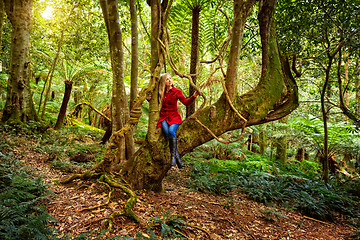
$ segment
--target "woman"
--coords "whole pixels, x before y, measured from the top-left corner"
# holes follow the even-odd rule
[[[185,98],[182,92],[178,89],[174,87],[172,79],[170,74],[165,73],[160,77],[159,90],[159,101],[162,105],[160,112],[160,115],[157,127],[161,126],[162,130],[168,139],[171,156],[171,165],[174,166],[178,165],[179,169],[183,167],[180,156],[177,149],[177,142],[176,131],[181,123],[182,123],[182,119],[178,111],[177,102],[178,99],[186,106],[190,105],[200,93],[196,92],[189,98]]]

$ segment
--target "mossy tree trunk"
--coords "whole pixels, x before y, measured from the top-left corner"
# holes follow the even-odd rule
[[[118,0],[102,0],[100,1],[104,19],[107,30],[110,49],[110,53],[113,77],[111,110],[112,116],[111,118],[112,122],[112,130],[115,132],[121,129],[129,118],[129,108],[125,90],[124,75],[122,37],[122,33],[120,25],[118,6]],[[119,151],[117,155],[116,161],[113,162],[112,168],[117,168],[119,163],[123,161],[127,158],[130,158],[134,151],[134,144],[132,134],[128,134],[125,136],[120,138],[118,144]]]
[[[29,70],[29,48],[30,32],[31,18],[32,0],[4,0],[6,13],[12,25],[10,58],[9,77],[7,85],[7,92],[6,101],[3,113],[2,120],[4,122],[8,121],[15,122],[26,122],[30,120],[34,120],[37,121],[38,119],[34,106],[30,89]]]
[[[217,136],[229,131],[242,128],[245,124],[249,126],[261,124],[279,119],[291,113],[298,105],[297,86],[291,74],[287,59],[282,59],[279,52],[273,18],[275,7],[275,0],[260,1],[259,20],[262,48],[262,74],[258,85],[252,90],[242,95],[238,95],[235,88],[236,84],[236,76],[243,32],[247,18],[253,7],[255,0],[234,0],[234,22],[232,30],[232,39],[225,82],[226,89],[233,105],[242,116],[246,118],[246,122],[233,110],[225,93],[211,106],[199,110],[181,124],[178,130],[178,148],[181,156],[196,147],[213,139],[208,130]],[[154,97],[150,101],[148,134],[144,143],[131,159],[127,161],[122,170],[123,176],[134,189],[144,189],[156,191],[162,190],[162,181],[170,167],[168,144],[160,129],[156,128],[159,112],[159,101]],[[153,90],[152,94],[157,97],[157,89],[158,77],[162,67],[161,58],[162,54],[155,36],[161,36],[161,21],[162,17],[157,14],[167,12],[164,6],[159,5],[158,1],[151,1],[152,25],[152,60],[151,64],[152,74],[149,86],[145,91]],[[124,134],[137,122],[130,119],[130,123],[113,137],[106,151],[103,163],[95,170],[100,171],[106,171],[111,161],[117,153],[116,142],[117,136]],[[145,97],[141,92],[137,104],[141,104]],[[207,129],[203,128],[197,121],[201,122]]]

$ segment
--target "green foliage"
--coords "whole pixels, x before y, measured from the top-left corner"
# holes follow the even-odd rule
[[[151,219],[151,226],[159,226],[160,228],[160,233],[162,238],[169,239],[175,239],[173,238],[179,239],[183,239],[181,235],[177,234],[178,233],[174,230],[177,229],[181,229],[184,225],[184,221],[183,221],[181,216],[179,215],[172,215],[171,210],[166,212],[165,212],[164,216],[160,217],[156,216],[155,218]]]
[[[316,151],[322,154],[323,148],[324,136],[324,132],[323,121],[316,119],[310,120],[300,117],[298,117],[289,121],[288,126],[294,131],[287,136],[297,139],[297,144],[301,144],[302,146]],[[359,150],[358,146],[360,139],[360,133],[355,126],[342,122],[336,123],[332,123],[328,122],[328,135],[329,151],[330,155],[348,153],[357,154]]]
[[[20,165],[18,161],[11,158],[11,155],[0,155],[0,238],[6,240],[21,239],[25,240],[30,239],[49,239],[54,238],[54,230],[52,227],[55,223],[56,220],[47,213],[44,204],[49,198],[47,197],[51,194],[42,181],[41,177],[36,178],[32,177],[33,174]]]
[[[316,176],[318,176],[319,164],[310,161],[298,162],[291,162],[285,165],[277,162],[271,162],[266,158],[258,154],[247,155],[247,160],[220,160],[216,159],[206,160],[193,160],[192,170],[190,174],[192,178],[188,183],[190,187],[200,191],[218,194],[222,194],[237,188],[239,188],[247,194],[253,200],[267,204],[281,204],[286,207],[297,209],[307,215],[322,219],[334,219],[339,213],[355,218],[360,216],[359,207],[359,202],[360,198],[357,194],[357,189],[350,185],[342,186],[333,180],[329,186],[319,182]]]
[[[223,160],[230,159],[235,159],[246,158],[246,156],[243,150],[242,151],[242,146],[240,142],[236,142],[228,144],[222,143],[217,142],[215,139],[204,144],[197,150],[201,152],[201,153],[204,158],[209,159],[214,158]]]
[[[259,211],[264,219],[267,221],[277,221],[281,218],[283,218],[287,217],[280,212],[275,211],[275,209],[271,208],[267,209],[259,209]]]
[[[22,135],[26,136],[30,138],[35,138],[39,137],[45,132],[46,132],[49,127],[47,124],[42,122],[29,121],[25,124],[21,124],[23,123],[17,124],[12,124],[8,123],[2,124],[0,126],[1,130],[12,136]]]

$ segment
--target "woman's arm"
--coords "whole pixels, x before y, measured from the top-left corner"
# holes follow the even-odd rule
[[[185,97],[181,91],[182,90],[179,90],[178,97],[178,98],[185,106],[189,106],[193,101],[194,103],[195,98],[200,94],[197,92],[195,92],[191,97],[187,98]]]

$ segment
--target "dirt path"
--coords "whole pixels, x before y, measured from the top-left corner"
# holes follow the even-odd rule
[[[184,182],[187,177],[186,168],[180,171],[171,170],[164,182],[165,193],[137,192],[138,198],[134,211],[144,222],[149,222],[157,217],[163,219],[179,215],[187,224],[183,229],[184,234],[190,239],[322,239],[337,240],[346,239],[348,232],[347,227],[340,224],[324,223],[309,219],[294,211],[287,212],[282,209],[270,209],[264,205],[250,200],[240,192],[236,191],[221,196],[195,192],[187,188]],[[53,181],[65,178],[65,174],[59,171],[51,169],[46,156],[35,152],[25,152],[19,148],[22,156],[26,156],[25,163],[32,166],[43,175],[44,180],[57,196],[48,205],[48,212],[58,220],[57,229],[61,231],[62,235],[67,234],[74,236],[86,232],[100,233],[105,218],[114,211],[122,210],[123,205],[127,198],[126,194],[118,190],[115,191],[114,198],[107,206],[97,208],[90,211],[80,211],[81,209],[97,205],[106,201],[108,189],[92,181],[84,181],[78,180],[68,185],[53,184]],[[115,220],[113,230],[105,235],[108,237],[117,235],[135,237],[139,232],[148,233],[147,228],[142,228],[127,217],[120,216]],[[265,219],[264,212],[269,214],[274,220],[270,221]],[[160,228],[156,232],[158,236]]]

